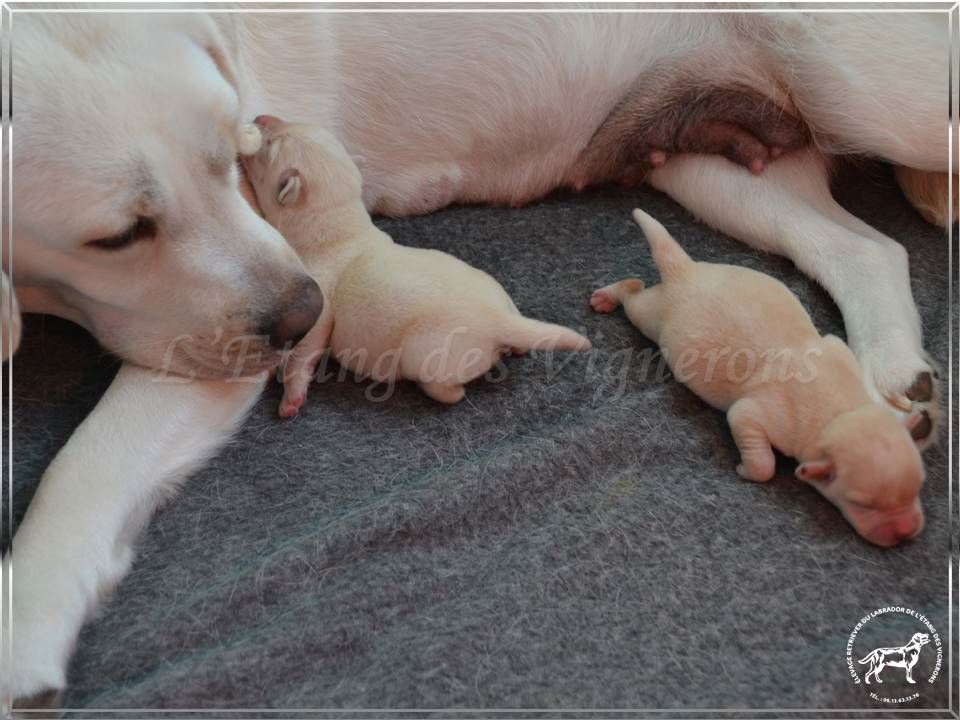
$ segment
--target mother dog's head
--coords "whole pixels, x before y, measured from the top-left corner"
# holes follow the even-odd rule
[[[237,144],[241,123],[235,68],[229,51],[212,20],[202,14],[17,14],[13,61],[13,277],[25,309],[57,313],[87,326],[108,349],[136,363],[189,375],[220,377],[255,373],[276,363],[278,349],[295,342],[314,324],[322,305],[321,293],[285,240],[253,211],[238,190]]]

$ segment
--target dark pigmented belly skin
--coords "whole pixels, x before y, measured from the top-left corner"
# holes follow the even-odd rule
[[[781,153],[806,146],[811,141],[808,129],[800,118],[784,109],[763,94],[746,85],[705,80],[693,73],[668,66],[651,70],[640,77],[602,123],[576,162],[568,183],[578,188],[588,184],[618,180],[628,184],[641,182],[651,169],[664,163],[670,155],[682,153],[719,154],[758,173]]]

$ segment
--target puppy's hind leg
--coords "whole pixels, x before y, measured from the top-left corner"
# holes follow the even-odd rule
[[[439,383],[421,382],[420,386],[424,393],[431,398],[439,402],[446,404],[455,404],[461,401],[465,395],[465,387],[461,384],[451,384]]]
[[[601,313],[610,313],[622,304],[626,297],[642,291],[645,287],[643,281],[635,278],[630,278],[617,282],[594,291],[590,299],[590,304],[594,311]]]
[[[591,306],[598,312],[611,312],[622,303],[626,315],[633,325],[639,329],[644,336],[655,341],[659,338],[662,321],[662,284],[647,288],[640,279],[630,278],[600,289],[594,292],[591,298]]]
[[[427,396],[443,404],[457,404],[465,395],[464,383],[482,373],[490,364],[484,364],[492,354],[492,343],[486,343],[491,346],[486,349],[480,348],[484,343],[477,341],[474,331],[464,325],[446,330],[435,328],[416,329],[404,340],[399,363],[400,376],[417,382]]]

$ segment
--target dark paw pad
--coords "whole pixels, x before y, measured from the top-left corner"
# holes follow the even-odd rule
[[[927,402],[931,400],[933,393],[933,379],[930,372],[922,372],[917,377],[914,383],[905,393],[908,399],[915,402]]]
[[[916,441],[920,441],[925,439],[930,436],[933,426],[931,418],[929,414],[925,409],[921,413],[921,418],[917,424],[910,430],[912,438]]]
[[[48,689],[23,698],[17,699],[13,706],[13,718],[59,718],[62,714],[61,710],[63,695],[62,690]]]

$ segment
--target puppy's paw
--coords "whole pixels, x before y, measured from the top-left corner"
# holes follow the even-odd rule
[[[304,403],[306,398],[305,392],[291,394],[285,393],[283,398],[279,407],[279,416],[283,418],[291,418],[296,416]]]
[[[590,299],[590,304],[593,310],[600,313],[609,313],[614,311],[620,305],[606,289],[597,289],[592,295]]]
[[[937,441],[942,420],[942,413],[940,393],[940,375],[931,359],[907,352],[884,356],[871,354],[861,362],[867,387],[875,401],[885,404],[900,416],[905,417],[917,412],[921,413],[921,420],[912,428],[911,433],[919,449],[924,450]]]
[[[446,404],[455,404],[461,401],[465,395],[465,389],[463,385],[455,384],[429,383],[420,383],[420,386],[425,394],[437,401]]]
[[[742,462],[736,466],[737,474],[742,478],[754,482],[761,483],[770,481],[774,475],[773,470],[765,467],[755,466],[749,466]]]

